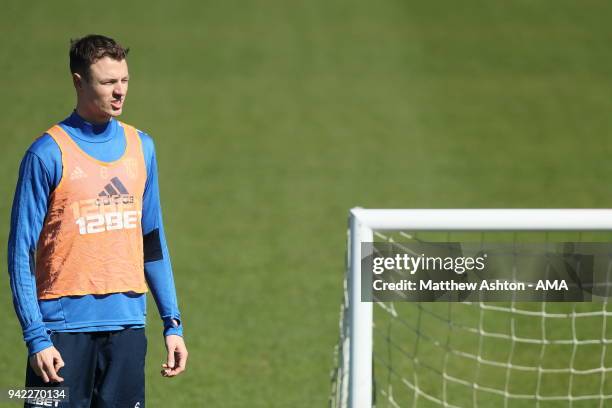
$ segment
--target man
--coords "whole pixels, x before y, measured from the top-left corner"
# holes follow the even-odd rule
[[[182,336],[182,326],[161,215],[154,144],[150,136],[114,119],[121,114],[126,97],[129,78],[126,58],[128,51],[112,39],[101,35],[89,35],[70,43],[70,67],[77,98],[76,108],[68,118],[51,128],[31,145],[22,160],[12,211],[8,256],[9,272],[14,304],[29,352],[26,387],[56,386],[69,387],[69,407],[144,407],[144,362],[146,350],[145,326],[147,285],[152,292],[164,325],[164,336],[168,355],[161,372],[164,377],[173,377],[184,371],[188,354]]]

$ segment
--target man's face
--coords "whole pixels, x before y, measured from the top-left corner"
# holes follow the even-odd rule
[[[103,57],[90,66],[90,72],[89,79],[82,78],[79,74],[74,74],[75,87],[77,87],[78,103],[79,108],[89,121],[101,123],[107,121],[112,117],[119,116],[122,112],[123,105],[127,94],[129,76],[127,63],[125,59],[118,61],[108,57]]]

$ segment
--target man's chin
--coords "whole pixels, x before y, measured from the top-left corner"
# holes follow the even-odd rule
[[[113,117],[117,117],[121,115],[122,113],[122,108],[117,109],[111,108],[111,109],[108,113],[109,115]]]

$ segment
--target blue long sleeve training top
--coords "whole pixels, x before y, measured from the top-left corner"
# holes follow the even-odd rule
[[[37,242],[46,216],[49,197],[62,178],[62,159],[60,149],[51,136],[44,134],[29,147],[22,160],[12,208],[11,225],[8,247],[8,269],[15,310],[23,330],[23,336],[30,356],[52,345],[50,335],[52,331],[68,332],[73,331],[82,332],[120,330],[129,327],[144,327],[146,319],[146,294],[118,293],[102,295],[68,296],[47,300],[37,300],[34,262]],[[147,175],[142,204],[142,223],[145,277],[164,324],[164,335],[176,334],[182,336],[183,332],[170,259],[164,232],[160,201],[155,150],[152,138],[144,132],[138,131],[142,144]],[[123,129],[114,118],[104,125],[94,125],[81,118],[76,111],[59,124],[85,153],[100,161],[113,162],[122,156],[126,146],[126,141]],[[172,320],[179,321],[177,327]]]

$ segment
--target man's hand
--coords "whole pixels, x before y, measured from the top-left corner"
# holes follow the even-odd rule
[[[188,354],[183,338],[177,335],[169,335],[165,337],[165,341],[167,352],[167,362],[162,365],[161,375],[165,377],[173,377],[179,374],[185,370]]]
[[[58,372],[60,368],[64,367],[64,362],[59,352],[55,347],[51,346],[29,357],[29,361],[30,365],[36,374],[41,377],[44,383],[55,382],[61,382],[65,380],[59,376]]]

